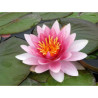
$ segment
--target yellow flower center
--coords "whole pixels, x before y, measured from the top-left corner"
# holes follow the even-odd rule
[[[39,48],[37,48],[39,51],[40,49],[40,51],[43,55],[47,55],[48,51],[52,57],[53,56],[57,54],[60,48],[60,44],[61,45],[58,41],[58,37],[57,36],[54,40],[52,35],[52,37],[50,37],[50,34],[48,40],[46,37],[44,42],[42,41],[41,43],[40,40],[38,46],[39,44]]]

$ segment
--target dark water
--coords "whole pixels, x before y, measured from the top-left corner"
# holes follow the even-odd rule
[[[87,60],[82,60],[84,61],[88,64],[96,68],[98,68],[98,60],[94,59],[91,59]]]

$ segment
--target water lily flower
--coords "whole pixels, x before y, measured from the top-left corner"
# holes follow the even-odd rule
[[[28,42],[29,46],[23,45],[21,45],[21,48],[27,52],[16,56],[17,59],[22,60],[22,63],[33,66],[29,69],[37,73],[42,73],[48,70],[50,70],[49,71],[51,75],[56,81],[61,82],[64,80],[64,73],[69,75],[72,76],[78,76],[78,72],[77,69],[83,69],[80,64],[73,61],[76,61],[81,60],[87,57],[87,54],[86,54],[82,52],[78,52],[82,49],[87,45],[88,41],[89,40],[80,39],[82,40],[75,40],[76,36],[76,33],[74,33],[70,34],[71,30],[71,25],[69,24],[65,25],[61,30],[58,22],[57,19],[51,28],[51,30],[48,26],[44,25],[43,24],[42,28],[39,26],[37,26],[37,30],[38,36],[36,36],[32,34],[26,34],[24,35],[27,42]]]

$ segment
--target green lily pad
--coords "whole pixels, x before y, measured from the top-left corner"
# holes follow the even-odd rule
[[[44,72],[44,73],[37,74],[35,73],[31,73],[29,76],[30,78],[36,81],[41,82],[46,82],[48,77],[49,77],[49,73],[48,72]]]
[[[26,30],[31,28],[31,27],[36,25],[39,21],[40,23],[40,16],[37,14],[32,13],[28,13],[24,12],[26,13],[20,12],[22,13],[16,12],[14,13],[4,13],[0,14],[0,34],[9,34],[18,33]]]
[[[97,61],[98,57],[98,50],[96,50],[96,51],[88,55],[89,56],[85,59],[96,59]]]
[[[20,85],[21,86],[39,86],[40,84],[36,81],[32,79],[28,78],[27,79],[23,81]]]
[[[10,86],[14,85],[18,85],[27,77],[30,72],[29,70],[29,66],[28,66],[24,64],[19,60],[15,58],[15,56],[21,54],[25,52],[20,48],[21,43],[22,44],[26,44],[27,43],[23,40],[18,38],[12,37],[14,38],[11,38],[5,41],[0,44],[0,85],[12,85]]]
[[[32,72],[30,76],[28,76],[28,78],[21,84],[19,85],[25,85],[23,84],[28,85],[32,85],[30,86],[35,85],[36,82],[36,85],[49,86],[90,86],[95,85],[95,79],[93,75],[89,72],[85,70],[82,71],[79,71],[79,76],[70,76],[65,74],[64,81],[61,83],[58,82],[51,77],[53,76],[50,76],[49,72],[45,72],[41,74],[33,73]]]
[[[61,18],[70,16],[71,14],[72,16],[72,12],[42,12],[37,14],[41,15],[40,16],[42,20],[49,20]]]
[[[50,73],[46,72],[38,74],[34,72],[30,73],[30,74],[27,79],[23,81],[20,85],[20,86],[24,86],[24,85],[29,86],[32,85],[30,86],[41,85],[40,83],[45,83],[50,75],[48,74]]]
[[[74,77],[76,76],[71,76],[65,75],[64,80],[62,83],[60,83],[54,80],[51,76],[48,78],[46,83],[41,83],[42,85],[49,86],[47,85],[54,86],[90,86],[95,85],[95,80],[92,74],[87,71],[79,71],[79,76]]]
[[[76,12],[69,16],[71,18],[77,18],[85,20],[87,20],[94,23],[98,22],[98,13],[96,12],[86,12],[80,13]]]
[[[97,56],[93,55],[87,55],[89,56],[85,59],[97,59]]]

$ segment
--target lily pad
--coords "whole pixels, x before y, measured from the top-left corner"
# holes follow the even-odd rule
[[[34,72],[31,72],[27,79],[26,79],[19,85],[22,86],[34,86],[38,85],[37,86],[42,84],[39,83],[45,83],[50,75],[48,74],[50,73],[46,72],[38,74]]]
[[[26,13],[20,12],[22,13],[16,12],[14,13],[4,13],[0,14],[0,34],[9,34],[18,33],[26,30],[31,28],[31,27],[36,25],[39,21],[40,23],[40,16],[37,14],[32,13],[28,13],[24,12]]]
[[[54,86],[90,86],[95,85],[95,80],[92,74],[87,71],[79,71],[79,76],[74,77],[76,76],[71,76],[65,75],[64,80],[62,83],[60,83],[54,80],[51,76],[48,78],[46,83],[41,83],[42,85],[49,86],[47,85]]]
[[[56,19],[60,18],[67,17],[73,14],[72,12],[42,12],[37,14],[41,15],[40,16],[42,20],[49,20]]]
[[[46,82],[49,76],[49,73],[48,72],[44,72],[44,73],[37,74],[35,73],[31,73],[29,76],[30,78],[36,81],[41,82]]]
[[[23,81],[20,85],[21,86],[39,86],[40,84],[36,81],[32,79],[28,78],[27,79]]]
[[[93,75],[89,72],[85,70],[81,71],[79,71],[79,76],[69,76],[65,74],[64,81],[61,83],[60,83],[55,80],[50,76],[49,72],[41,73],[43,74],[31,73],[31,74],[21,85],[25,84],[26,85],[30,85],[31,83],[31,87],[33,84],[34,86],[36,82],[37,85],[48,86],[91,86],[96,84],[95,81],[95,79]]]
[[[98,22],[98,12],[81,12],[83,13],[74,12],[73,14],[68,17],[73,18],[77,18],[85,20],[87,20],[94,23]]]
[[[23,40],[18,38],[12,37],[14,38],[9,38],[9,39],[5,41],[0,44],[0,85],[12,85],[10,86],[15,85],[13,86],[18,85],[28,76],[28,75],[30,71],[29,70],[29,66],[28,66],[24,64],[20,61],[15,58],[15,56],[20,54],[25,52],[20,48],[21,43],[22,44],[26,44],[27,43]]]

